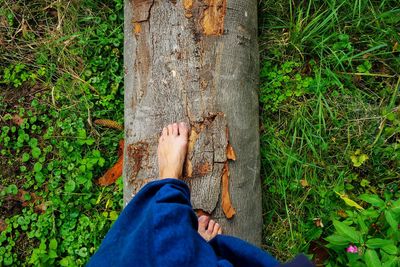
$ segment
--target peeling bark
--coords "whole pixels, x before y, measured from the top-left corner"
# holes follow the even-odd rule
[[[222,194],[221,192],[222,198],[222,208],[225,215],[228,219],[230,219],[234,216],[236,212],[233,206],[230,198],[229,189],[229,170],[228,163],[225,163],[224,166],[222,176]]]
[[[210,214],[219,221],[224,228],[225,233],[241,237],[255,244],[259,244],[261,239],[261,202],[259,172],[259,158],[257,80],[258,70],[256,0],[190,0],[172,1],[150,0],[125,0],[125,128],[124,197],[126,204],[145,183],[158,179],[157,150],[158,138],[163,126],[176,121],[186,121],[191,127],[187,160],[185,164],[183,179],[187,182],[191,190],[193,209]],[[251,230],[246,225],[252,225]]]
[[[203,29],[203,33],[206,35],[222,35],[224,28],[224,19],[226,11],[226,0],[205,0],[206,7],[202,17],[201,22]]]

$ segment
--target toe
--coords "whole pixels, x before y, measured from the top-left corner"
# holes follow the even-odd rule
[[[208,226],[207,230],[207,234],[211,235],[213,232],[215,224],[215,221],[214,220],[210,220]]]
[[[213,231],[212,236],[216,236],[220,230],[221,228],[221,226],[217,223],[215,223]]]
[[[173,133],[173,128],[172,124],[170,124],[167,126],[168,130],[168,135],[172,135]]]
[[[178,129],[178,125],[179,124],[176,123],[172,124],[172,135],[177,136],[179,133]]]
[[[181,122],[179,124],[179,134],[183,136],[186,136],[187,138],[188,132],[188,128],[186,124],[187,123]]]
[[[168,131],[167,127],[164,127],[162,131],[161,137],[164,137],[168,135]]]
[[[198,231],[201,232],[205,232],[207,226],[209,222],[209,216],[203,215],[198,218]]]
[[[217,233],[218,234],[222,234],[222,228],[220,227]]]

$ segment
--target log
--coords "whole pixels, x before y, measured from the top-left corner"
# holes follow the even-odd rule
[[[257,91],[258,77],[257,0],[125,0],[124,49],[125,81],[125,137],[124,160],[124,200],[127,204],[143,185],[158,178],[157,159],[157,144],[162,128],[171,122],[184,121],[191,127],[188,154],[185,165],[183,178],[190,186],[193,208],[200,213],[210,214],[222,225],[224,233],[242,238],[256,245],[261,245],[261,228],[262,230],[259,138],[258,96]]]

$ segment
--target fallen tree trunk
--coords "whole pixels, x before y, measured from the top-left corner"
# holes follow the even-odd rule
[[[211,214],[222,226],[225,233],[240,237],[260,246],[262,225],[261,210],[261,193],[259,173],[259,126],[257,88],[258,75],[257,14],[257,2],[253,0],[185,0],[181,1],[143,0],[125,0],[125,7],[125,124],[124,199],[126,204],[144,184],[157,178],[157,145],[159,136],[163,126],[176,121],[184,121],[191,126],[189,149],[184,171],[184,179],[189,185],[191,189],[193,208],[199,212]]]

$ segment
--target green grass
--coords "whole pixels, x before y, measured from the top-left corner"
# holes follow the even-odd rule
[[[348,216],[344,212],[356,212],[354,207],[347,205],[335,191],[367,207],[359,196],[364,193],[382,197],[391,203],[399,198],[398,186],[400,155],[399,151],[400,115],[398,108],[400,59],[398,27],[400,10],[396,1],[267,1],[260,2],[259,21],[262,69],[260,95],[262,129],[262,177],[264,184],[264,246],[279,258],[285,260],[300,252],[311,254],[316,247],[321,256],[328,246],[325,238],[334,232],[333,221]],[[363,265],[366,246],[364,240],[356,245],[362,250],[355,260],[341,248],[333,247],[327,251],[331,256],[328,260],[325,255],[321,261],[328,261],[332,265]],[[375,233],[367,231],[364,239],[375,237],[398,240],[398,233]],[[355,220],[345,219],[348,224],[359,225]],[[387,260],[382,251],[379,257],[383,262]],[[387,222],[382,221],[382,230],[386,229]],[[373,224],[366,218],[368,228]],[[324,226],[317,225],[321,220]]]
[[[377,266],[380,262],[388,266],[398,266],[400,233],[396,227],[400,214],[399,188],[400,166],[400,113],[399,104],[400,38],[399,34],[400,12],[398,1],[350,1],[344,0],[312,1],[276,1],[264,0],[259,2],[259,41],[261,50],[260,95],[261,142],[264,222],[263,247],[284,262],[300,252],[308,254],[318,263],[324,262],[328,266]],[[123,136],[123,132],[95,125],[94,119],[110,119],[123,123],[123,1],[46,1],[0,0],[0,265],[60,265],[65,266],[84,265],[97,248],[122,207],[122,182],[103,188],[93,183],[116,161],[118,142]],[[360,251],[356,255],[344,251],[350,245],[356,245]]]

